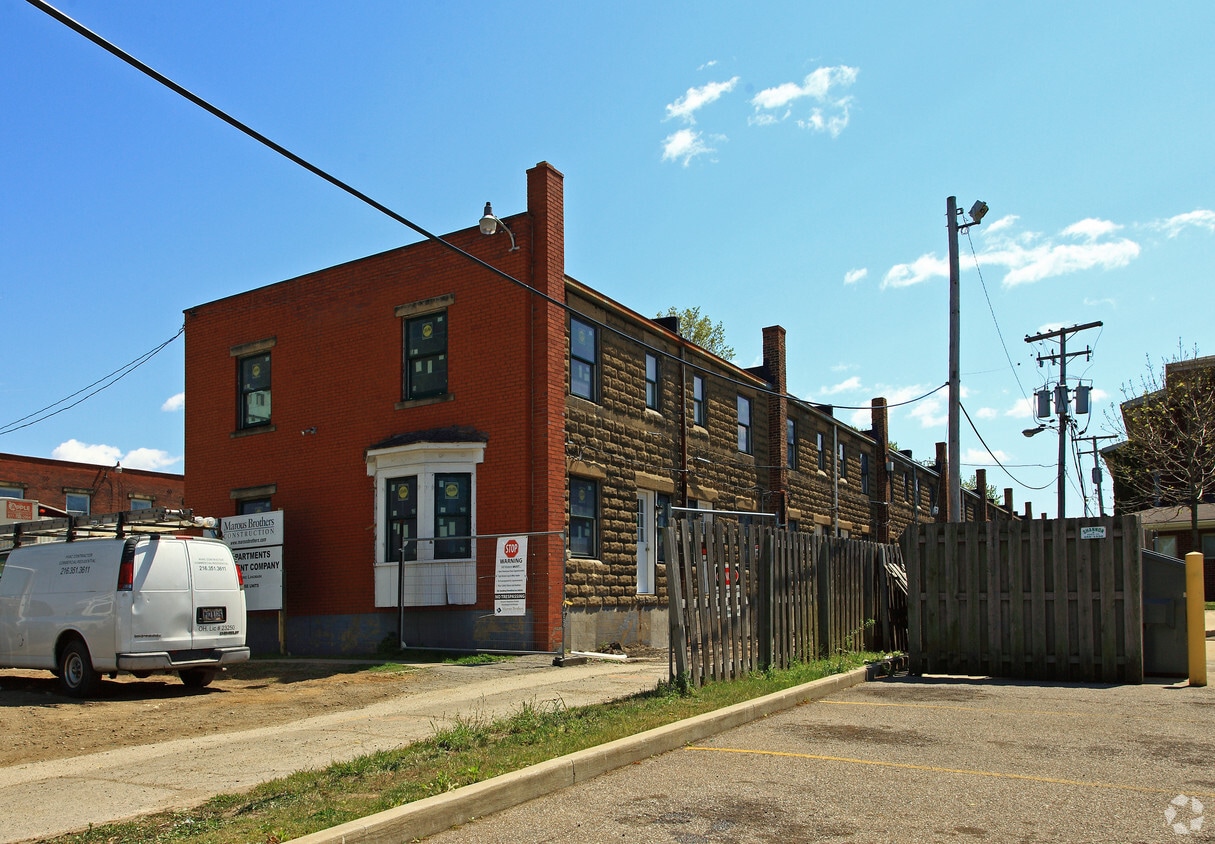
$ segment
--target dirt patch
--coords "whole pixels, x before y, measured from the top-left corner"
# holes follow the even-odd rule
[[[83,702],[57,693],[57,679],[47,671],[0,670],[0,721],[4,727],[4,741],[0,743],[0,766],[70,757],[105,750],[280,724],[328,712],[359,708],[426,686],[429,669],[398,666],[385,670],[371,670],[371,666],[320,662],[254,661],[234,666],[202,690],[187,689],[175,675],[155,675],[144,680],[125,675],[103,681],[98,697]],[[256,723],[250,722],[250,713],[256,713]]]

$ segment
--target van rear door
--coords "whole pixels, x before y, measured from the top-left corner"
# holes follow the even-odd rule
[[[192,649],[193,609],[189,594],[190,590],[188,561],[184,542],[153,540],[138,543],[134,555],[134,573],[131,596],[130,633],[122,650],[133,653],[148,652],[172,652]]]
[[[236,564],[227,545],[217,540],[193,539],[184,543],[188,548],[193,584],[194,615],[193,638],[195,649],[237,647],[244,646],[246,629],[246,604]]]

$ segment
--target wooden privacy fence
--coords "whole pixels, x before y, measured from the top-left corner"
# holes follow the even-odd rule
[[[907,529],[901,541],[909,582],[909,652],[911,673],[977,674],[1036,679],[1141,683],[1143,678],[1141,553],[1144,536],[1137,516],[1103,518],[921,525]]]
[[[678,521],[664,529],[674,675],[686,675],[693,684],[734,678],[769,667],[785,668],[792,664],[844,651],[906,648],[906,577],[899,547],[855,540],[832,539],[801,533],[718,520],[710,522],[691,519]]]

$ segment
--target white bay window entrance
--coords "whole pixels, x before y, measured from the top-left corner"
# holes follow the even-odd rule
[[[366,458],[368,475],[375,479],[376,511],[375,603],[376,607],[464,605],[476,603],[476,564],[474,544],[468,539],[476,530],[476,466],[484,460],[484,442],[441,443],[416,442],[408,444],[368,450]]]

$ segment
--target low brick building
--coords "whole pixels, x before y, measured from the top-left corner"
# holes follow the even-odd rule
[[[180,508],[184,506],[184,479],[183,475],[127,468],[120,465],[105,466],[0,453],[0,498],[31,500],[57,511],[85,514],[118,512],[153,507]]]
[[[874,400],[874,430],[862,433],[835,419],[831,410],[786,396],[785,329],[764,328],[764,365],[748,371],[704,351],[680,336],[672,320],[647,318],[565,274],[563,176],[545,162],[527,172],[527,212],[506,218],[492,237],[474,228],[410,245],[186,310],[187,490],[192,507],[223,515],[269,509],[284,510],[284,626],[289,651],[352,654],[398,638],[410,646],[514,650],[589,649],[610,641],[666,645],[665,570],[657,530],[671,517],[766,519],[807,530],[891,540],[910,522],[935,518],[940,474],[887,447],[885,401]],[[505,534],[528,536],[525,611],[496,599],[496,540]],[[275,648],[279,618],[252,618],[253,648]]]

